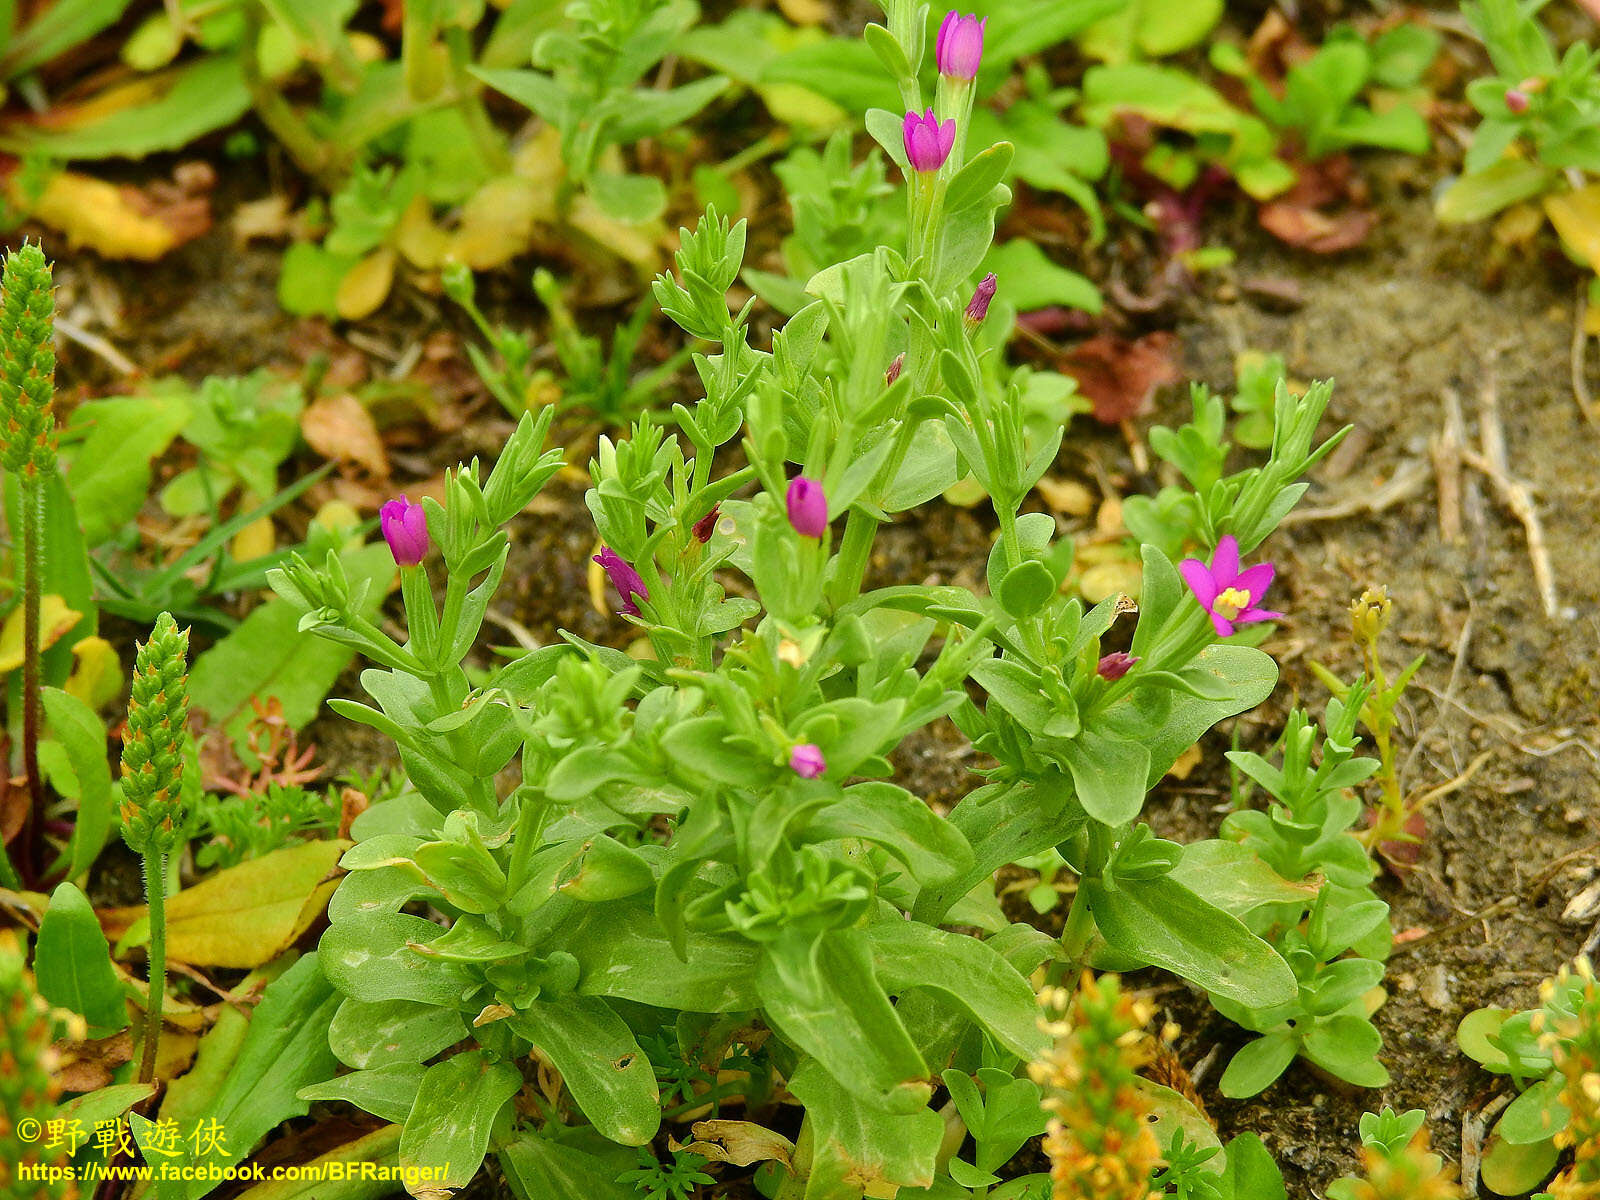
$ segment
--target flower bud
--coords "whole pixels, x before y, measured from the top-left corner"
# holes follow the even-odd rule
[[[894,359],[885,373],[885,386],[892,386],[901,375],[906,357],[905,352],[901,352]]]
[[[979,20],[975,14],[963,15],[951,10],[941,24],[936,41],[935,59],[940,74],[953,79],[969,81],[976,76],[981,65],[986,18]]]
[[[601,552],[593,557],[593,561],[600,565],[621,598],[619,612],[625,615],[638,615],[640,611],[634,598],[649,599],[648,588],[635,568],[609,547],[602,547]]]
[[[791,750],[789,758],[789,766],[794,773],[805,779],[817,779],[825,773],[827,766],[823,753],[817,745],[810,743],[802,743],[794,746]]]
[[[965,319],[971,325],[978,325],[984,321],[997,290],[997,276],[991,272],[986,274],[977,286],[965,312]]]
[[[713,506],[711,510],[694,523],[691,529],[692,536],[701,544],[708,543],[712,536],[719,517],[719,506]]]
[[[943,166],[953,147],[956,129],[954,119],[940,123],[931,108],[920,114],[908,112],[903,120],[903,137],[905,153],[912,170],[920,172],[936,172]]]
[[[798,476],[789,483],[786,500],[788,519],[795,530],[805,537],[820,538],[825,534],[828,524],[828,510],[826,497],[820,483],[804,476]]]
[[[121,811],[122,835],[131,849],[140,854],[170,850],[178,838],[185,819],[182,798],[188,706],[187,677],[188,630],[180,631],[170,613],[160,613],[148,641],[138,646],[121,761],[123,796]]]
[[[1120,650],[1106,654],[1100,659],[1096,668],[1097,676],[1109,682],[1114,682],[1124,677],[1140,659]]]
[[[13,474],[46,472],[56,463],[56,438],[51,405],[54,393],[54,298],[52,269],[38,244],[26,243],[6,254],[0,273],[0,467]]]
[[[425,510],[422,505],[413,503],[404,494],[383,504],[380,510],[380,529],[399,567],[415,567],[423,561],[430,548],[429,532]]]
[[[1530,97],[1526,92],[1518,88],[1507,89],[1504,95],[1504,101],[1508,109],[1514,114],[1519,115],[1526,112],[1530,105]]]

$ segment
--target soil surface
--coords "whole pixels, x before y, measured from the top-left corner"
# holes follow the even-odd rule
[[[1298,1065],[1257,1101],[1224,1102],[1214,1084],[1243,1034],[1170,979],[1144,978],[1182,1029],[1175,1047],[1224,1133],[1258,1131],[1284,1167],[1291,1196],[1313,1196],[1352,1165],[1358,1115],[1386,1104],[1427,1109],[1438,1151],[1459,1162],[1462,1127],[1505,1086],[1456,1052],[1455,1025],[1476,1006],[1531,1006],[1539,982],[1600,934],[1599,913],[1562,914],[1600,866],[1600,714],[1600,554],[1595,541],[1600,432],[1579,414],[1570,362],[1577,274],[1554,254],[1507,261],[1490,287],[1491,240],[1486,230],[1441,230],[1429,212],[1430,179],[1380,159],[1372,174],[1381,225],[1362,248],[1328,259],[1291,251],[1259,231],[1246,205],[1212,220],[1208,240],[1234,248],[1237,262],[1177,302],[1173,321],[1188,376],[1231,392],[1234,356],[1243,349],[1284,353],[1293,378],[1338,380],[1325,434],[1348,422],[1356,427],[1344,450],[1323,464],[1299,512],[1263,550],[1280,564],[1279,605],[1290,614],[1266,647],[1283,665],[1277,694],[1237,724],[1242,745],[1264,749],[1299,696],[1319,713],[1326,694],[1307,666],[1313,658],[1347,678],[1357,670],[1345,607],[1367,585],[1387,585],[1396,607],[1389,640],[1391,670],[1421,651],[1428,654],[1404,705],[1403,780],[1413,794],[1462,781],[1430,803],[1421,857],[1408,879],[1380,882],[1402,940],[1387,976],[1391,997],[1377,1017],[1394,1083],[1378,1092],[1349,1089]],[[306,360],[306,346],[363,359],[370,375],[391,371],[416,340],[459,324],[430,297],[402,287],[377,319],[335,332],[284,318],[274,300],[277,252],[232,244],[223,197],[217,231],[155,266],[131,268],[64,253],[59,272],[67,312],[150,372],[176,371],[191,378]],[[590,605],[587,568],[594,538],[576,471],[558,481],[520,525],[488,640],[509,645],[519,631],[543,642],[561,627],[597,641],[621,642],[627,629]],[[989,511],[934,503],[886,532],[873,570],[881,580],[979,580],[993,529]],[[1213,835],[1229,803],[1223,751],[1234,733],[1230,723],[1207,737],[1195,772],[1160,789],[1147,812],[1160,833],[1187,839]],[[1137,471],[1123,435],[1080,417],[1053,472],[1102,496],[1154,488],[1160,473]],[[396,454],[395,490],[470,455],[493,453],[510,424],[480,397],[471,420]],[[961,737],[944,725],[913,740],[898,755],[904,784],[947,806],[971,786]],[[1486,459],[1484,428],[1501,429],[1508,472],[1535,500],[1557,603],[1552,616],[1543,607],[1527,534],[1495,483],[1449,446]],[[387,758],[367,732],[327,717],[310,731],[330,775],[370,769]],[[62,345],[62,384],[112,394],[120,374],[102,358],[70,343]],[[1181,389],[1169,389],[1135,426],[1182,422],[1188,408]],[[511,288],[503,308],[509,320],[538,323],[532,296]],[[1089,528],[1093,518],[1063,518],[1063,529]],[[1587,386],[1600,395],[1600,368],[1587,368]],[[246,181],[241,199],[267,191]]]

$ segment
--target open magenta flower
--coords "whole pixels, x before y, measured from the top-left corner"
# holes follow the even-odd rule
[[[826,772],[826,762],[823,752],[817,745],[810,743],[802,743],[794,746],[790,752],[789,767],[799,776],[806,779],[816,779]]]
[[[622,603],[619,611],[626,615],[638,615],[639,609],[633,598],[649,599],[649,591],[635,568],[609,547],[602,547],[601,552],[593,557],[593,561],[601,566],[621,598]]]
[[[806,537],[819,538],[826,532],[828,521],[828,510],[827,501],[821,483],[804,476],[798,476],[789,483],[786,499],[788,519],[797,532]]]
[[[944,19],[937,34],[935,58],[939,72],[948,77],[961,80],[972,80],[978,72],[982,57],[986,18],[981,20],[974,14],[963,15],[951,10]]]
[[[385,502],[380,509],[380,528],[397,564],[402,567],[414,567],[421,563],[429,552],[430,542],[426,514],[422,505],[411,502],[406,495]]]
[[[997,275],[993,272],[988,272],[977,286],[971,299],[965,310],[965,320],[972,325],[981,324],[985,319],[991,303],[997,291]]]
[[[1220,539],[1209,566],[1197,559],[1185,559],[1179,565],[1180,574],[1202,607],[1207,611],[1218,634],[1223,637],[1232,636],[1236,625],[1281,618],[1284,613],[1257,608],[1275,577],[1275,566],[1270,563],[1261,563],[1240,571],[1238,542],[1231,534]]]
[[[937,172],[948,158],[954,143],[956,128],[954,119],[940,123],[931,108],[920,114],[909,112],[904,116],[903,129],[904,146],[909,163],[913,170],[920,172]]]

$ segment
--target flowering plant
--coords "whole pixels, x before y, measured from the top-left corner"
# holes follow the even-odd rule
[[[1261,607],[1273,568],[1238,569],[1302,495],[1329,389],[1277,397],[1271,457],[1192,496],[1192,514],[1210,566],[1147,547],[1133,630],[1115,628],[1133,602],[1118,597],[1088,609],[1062,592],[1074,551],[1049,514],[1022,509],[1061,441],[1028,439],[1016,390],[999,386],[977,336],[1002,279],[975,280],[1003,204],[1009,144],[965,152],[973,30],[947,32],[933,105],[920,92],[921,10],[896,0],[867,38],[896,75],[908,112],[867,118],[909,180],[909,237],[820,269],[806,284],[807,301],[760,350],[727,297],[742,264],[746,228],[707,213],[653,289],[664,314],[715,351],[694,356],[704,398],[672,407],[673,434],[651,418],[597,445],[588,500],[619,618],[638,632],[630,654],[567,635],[484,674],[463,667],[505,569],[512,523],[562,463],[545,447],[551,416],[525,417],[491,471],[470,463],[449,475],[443,500],[392,509],[383,526],[400,568],[410,640],[401,645],[367,620],[339,565],[290,560],[272,579],[310,630],[356,646],[374,663],[361,677],[373,704],[334,700],[336,710],[393,738],[412,786],[357,817],[318,960],[342,998],[328,1041],[351,1072],[302,1094],[349,1100],[403,1126],[401,1165],[451,1164],[445,1188],[463,1185],[492,1150],[519,1196],[604,1192],[670,1118],[735,1101],[758,1123],[785,1099],[805,1108],[797,1141],[761,1131],[759,1185],[782,1200],[852,1200],[899,1186],[986,1195],[1016,1121],[980,1135],[977,1156],[959,1171],[943,1152],[947,1120],[929,1106],[936,1086],[949,1087],[969,1128],[1015,1106],[996,1098],[1046,1046],[1028,976],[1040,966],[1067,982],[1086,964],[1164,967],[1222,1000],[1266,1009],[1295,999],[1295,972],[1242,918],[1290,887],[1241,844],[1166,842],[1138,821],[1147,792],[1206,729],[1266,697],[1277,668],[1233,628],[1279,615]],[[965,478],[990,495],[999,530],[983,590],[869,579],[877,530]],[[946,716],[972,741],[982,783],[944,816],[895,781],[894,755],[907,738]],[[1004,920],[989,885],[997,868],[1056,848],[1078,882],[1061,939]],[[684,1079],[640,1048],[667,1043],[704,1074],[691,1101],[664,1101],[662,1079]],[[530,1057],[560,1077],[519,1102]],[[743,466],[718,472],[718,453],[743,432]],[[719,1163],[732,1153],[708,1134],[686,1150]]]

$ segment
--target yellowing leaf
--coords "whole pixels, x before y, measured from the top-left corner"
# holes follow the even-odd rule
[[[412,265],[423,270],[433,270],[443,265],[451,245],[450,235],[439,227],[432,219],[431,207],[426,197],[418,194],[404,212],[395,232],[394,241],[399,253]]]
[[[248,969],[260,966],[281,953],[321,915],[341,873],[336,861],[353,843],[341,840],[302,842],[220,872],[167,900],[168,955],[172,960],[192,965]],[[109,936],[127,941],[147,936],[148,913],[145,905],[101,911],[99,917]]]
[[[536,224],[551,221],[555,217],[554,188],[517,176],[502,176],[486,182],[463,206],[459,226],[452,240],[449,257],[479,271],[504,265],[529,247]]]
[[[271,517],[263,517],[247,526],[235,535],[230,547],[233,557],[238,561],[244,562],[271,553],[275,547],[275,532]]]
[[[1575,191],[1546,197],[1544,203],[1546,213],[1568,250],[1591,268],[1600,269],[1600,184],[1592,184]]]
[[[106,257],[151,261],[205,231],[210,223],[209,203],[202,198],[185,198],[174,195],[161,200],[128,186],[121,186],[74,172],[64,171],[53,176],[38,199],[27,207],[36,219],[62,232],[73,247],[86,247]]]
[[[342,279],[336,293],[335,304],[339,317],[348,320],[358,320],[371,314],[381,306],[392,288],[397,256],[393,247],[384,246],[374,251],[351,268]]]
[[[72,649],[75,661],[72,672],[64,687],[65,691],[97,711],[120,695],[123,679],[121,664],[115,650],[108,641],[96,635],[80,640]]]
[[[53,645],[79,622],[83,614],[69,608],[60,595],[48,594],[41,597],[40,626],[41,651]],[[20,603],[8,617],[0,634],[0,675],[22,666],[24,657],[23,638],[24,612]]]

